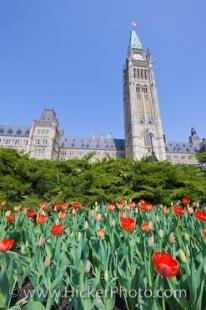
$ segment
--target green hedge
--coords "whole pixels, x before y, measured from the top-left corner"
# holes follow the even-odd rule
[[[20,155],[13,150],[4,149],[0,149],[0,201],[5,199],[12,204],[16,203],[31,204],[33,205],[41,200],[51,201],[53,203],[63,201],[78,200],[86,205],[90,205],[97,201],[114,201],[120,198],[127,199],[134,198],[138,199],[143,198],[155,203],[169,204],[171,200],[182,198],[184,196],[189,196],[193,199],[198,200],[206,200],[206,170],[191,166],[181,166],[173,165],[168,162],[159,162],[152,160],[143,160],[138,162],[131,159],[108,159],[101,162],[91,163],[89,156],[81,160],[57,161],[39,160],[29,159],[28,156]]]

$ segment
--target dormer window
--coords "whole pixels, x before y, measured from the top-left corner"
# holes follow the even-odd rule
[[[12,134],[13,132],[14,131],[10,128],[9,130],[8,128],[8,134]]]

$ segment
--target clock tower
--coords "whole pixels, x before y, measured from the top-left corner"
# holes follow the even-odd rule
[[[153,155],[159,160],[161,161],[166,159],[165,146],[161,118],[159,108],[157,92],[154,74],[150,55],[148,51],[145,51],[135,30],[132,30],[131,32],[127,58],[126,59],[126,64],[123,73],[124,86],[123,84],[124,91],[123,95],[124,99],[125,134],[125,142],[126,156],[131,155],[137,160]]]

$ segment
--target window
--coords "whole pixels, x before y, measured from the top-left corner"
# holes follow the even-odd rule
[[[140,79],[140,69],[138,67],[137,72],[137,78]]]
[[[145,131],[144,136],[144,140],[146,148],[147,147],[152,147],[152,133],[148,131]]]
[[[145,79],[147,79],[147,69],[145,69],[144,74]]]
[[[148,90],[147,85],[144,85],[142,89],[144,93],[148,93]]]
[[[136,92],[139,93],[140,93],[140,85],[138,83],[136,86]]]
[[[133,71],[133,77],[136,78],[136,68],[134,68]]]

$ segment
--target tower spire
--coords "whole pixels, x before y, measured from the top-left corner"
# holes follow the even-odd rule
[[[129,47],[133,49],[143,49],[142,43],[141,42],[135,30],[133,28],[131,31],[130,38],[130,42]]]

